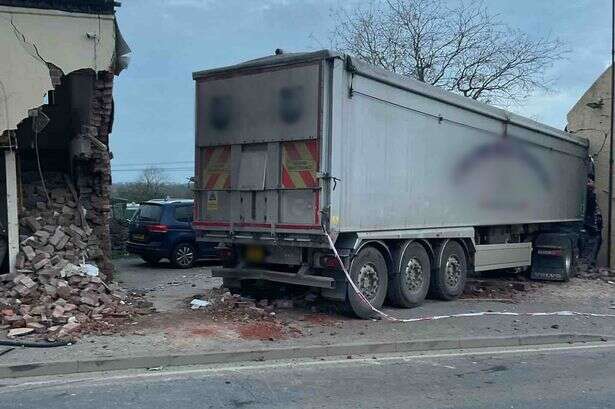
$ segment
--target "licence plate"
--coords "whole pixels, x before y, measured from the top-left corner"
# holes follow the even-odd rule
[[[259,263],[263,261],[265,256],[263,247],[253,246],[251,246],[246,249],[246,260],[250,262]]]
[[[133,240],[142,241],[146,240],[145,239],[145,235],[143,234],[133,234],[132,236]]]

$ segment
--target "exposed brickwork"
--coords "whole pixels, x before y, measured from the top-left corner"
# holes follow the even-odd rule
[[[109,134],[111,130],[113,110],[113,74],[106,72],[100,72],[95,82],[95,90],[92,98],[90,114],[88,124],[83,127],[83,131],[90,140],[92,154],[90,158],[78,161],[76,183],[80,202],[86,210],[86,219],[91,226],[94,234],[100,241],[100,255],[95,260],[105,276],[111,276],[113,269],[110,259],[111,255],[110,228],[111,211],[110,196],[111,174],[109,144]]]

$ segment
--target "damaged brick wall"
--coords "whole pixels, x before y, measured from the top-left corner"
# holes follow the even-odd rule
[[[110,153],[108,149],[113,116],[113,77],[126,67],[130,50],[121,35],[114,14],[115,2],[105,2],[105,14],[91,8],[95,1],[0,1],[15,8],[1,7],[0,16],[11,24],[0,24],[0,54],[10,56],[6,70],[0,70],[0,106],[3,101],[6,108],[0,114],[0,145],[8,145],[1,135],[15,135],[16,144],[11,143],[11,163],[15,160],[17,188],[10,191],[19,197],[11,212],[11,260],[15,257],[15,215],[19,221],[19,251],[15,265],[5,266],[18,271],[0,275],[0,324],[11,326],[18,336],[34,331],[61,338],[75,331],[81,326],[100,322],[105,315],[123,313],[125,297],[111,284],[103,282],[110,279],[112,271],[109,227],[110,213]],[[47,103],[40,107],[42,95],[47,95]],[[54,9],[37,11],[34,7]],[[37,127],[38,121],[49,122]]]
[[[83,127],[91,144],[91,157],[86,159],[78,159],[76,169],[76,181],[79,199],[86,212],[86,219],[93,229],[93,233],[100,241],[100,253],[94,258],[105,276],[112,276],[113,266],[110,261],[111,253],[110,221],[111,217],[110,189],[111,183],[110,153],[108,149],[109,143],[109,135],[112,129],[113,113],[113,74],[108,72],[100,72],[95,82],[88,124]]]
[[[21,186],[22,196],[22,209],[20,213],[20,250],[17,268],[26,272],[41,273],[52,278],[58,276],[67,263],[78,265],[88,262],[98,265],[104,279],[111,279],[113,271],[111,260],[110,227],[111,212],[110,195],[111,178],[109,140],[113,118],[113,73],[103,72],[91,76],[91,81],[78,83],[78,89],[89,88],[85,98],[62,99],[61,104],[80,106],[71,112],[70,118],[52,118],[50,124],[54,122],[61,133],[69,132],[68,124],[81,130],[57,150],[40,152],[43,162],[41,180],[33,155],[23,151]],[[63,157],[69,158],[70,163],[53,166],[53,162]],[[23,142],[27,145],[26,133]],[[54,135],[44,135],[50,139]]]
[[[74,85],[67,76],[60,82],[64,84],[62,99],[55,108],[46,105],[50,118],[48,132],[42,136],[48,144],[41,152],[38,148],[38,131],[31,131],[31,122],[26,121],[21,125],[20,170],[19,178],[21,198],[19,219],[20,249],[16,263],[17,273],[0,274],[0,324],[13,328],[8,336],[34,333],[45,334],[49,340],[72,338],[83,326],[99,325],[107,314],[126,314],[125,296],[116,285],[104,283],[111,279],[112,271],[109,223],[111,218],[110,189],[111,182],[109,140],[113,118],[113,74],[106,72],[83,76]],[[70,133],[70,137],[60,143],[55,137]],[[43,160],[43,166],[38,167],[37,150]],[[79,91],[77,96],[67,92],[70,88]],[[32,148],[32,132],[36,132]]]

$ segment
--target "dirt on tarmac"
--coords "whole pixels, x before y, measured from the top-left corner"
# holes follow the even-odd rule
[[[162,335],[171,345],[179,347],[201,342],[281,341],[300,338],[315,337],[327,342],[329,337],[337,339],[342,334],[379,338],[377,333],[388,322],[362,321],[341,313],[332,304],[310,294],[299,294],[286,291],[270,294],[270,299],[257,298],[252,294],[231,294],[220,288],[221,280],[211,276],[211,265],[199,265],[189,270],[179,270],[165,264],[152,268],[139,259],[129,258],[115,261],[121,285],[133,291],[140,292],[153,303],[158,312],[144,317],[121,329],[124,334]],[[560,310],[588,310],[615,313],[610,307],[615,304],[615,281],[575,278],[567,283],[530,281],[525,275],[495,273],[469,279],[463,298],[452,302],[429,300],[420,307],[408,310],[385,307],[387,313],[403,318],[498,310],[525,312],[544,312]],[[561,325],[556,323],[534,325],[525,318],[502,320],[483,327],[495,335],[533,329],[558,329]],[[190,309],[191,299],[211,301],[212,306],[194,310]],[[472,323],[468,320],[450,320],[439,327],[457,328]]]
[[[420,306],[410,309],[383,307],[386,313],[399,318],[419,318],[490,311],[511,312],[521,315],[471,316],[405,323],[382,320],[360,320],[344,314],[332,304],[306,293],[302,300],[297,293],[287,292],[288,297],[271,297],[266,303],[257,297],[248,302],[237,297],[229,300],[239,303],[236,311],[225,309],[190,309],[190,301],[196,297],[206,301],[208,294],[226,294],[220,290],[221,280],[211,277],[211,265],[200,265],[188,270],[178,270],[164,264],[152,269],[137,258],[115,260],[118,279],[124,287],[141,294],[154,305],[156,312],[134,318],[106,334],[86,334],[75,345],[49,349],[17,349],[1,356],[0,363],[19,364],[69,359],[74,360],[100,358],[212,352],[230,352],[242,350],[292,347],[296,348],[354,343],[385,343],[413,340],[561,334],[597,334],[615,340],[615,280],[573,278],[569,283],[523,281],[519,276],[498,277],[493,275],[483,276],[479,292],[475,283],[461,299],[448,302],[428,299]],[[531,316],[526,313],[564,311],[569,310],[603,315],[551,315]],[[521,287],[516,282],[527,283]]]

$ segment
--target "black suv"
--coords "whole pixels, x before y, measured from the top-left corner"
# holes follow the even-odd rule
[[[163,258],[170,260],[173,265],[179,268],[190,268],[197,259],[220,259],[221,254],[216,250],[217,243],[196,243],[195,238],[195,233],[191,226],[193,218],[193,200],[183,199],[168,199],[166,200],[151,200],[141,204],[138,211],[131,220],[129,226],[129,240],[127,244],[127,251],[139,256],[149,264],[156,264]]]

